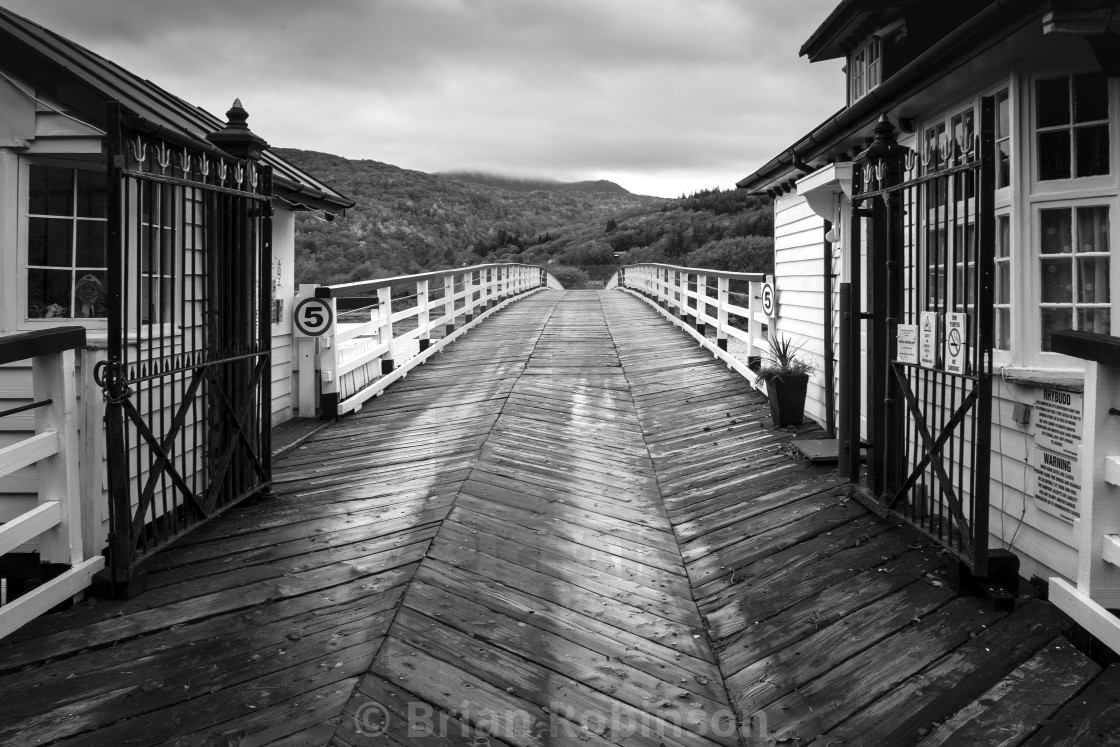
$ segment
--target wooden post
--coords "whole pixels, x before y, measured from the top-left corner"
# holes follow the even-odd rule
[[[299,418],[314,418],[319,399],[318,374],[316,370],[316,339],[298,334],[293,322],[293,338],[298,378],[296,393],[296,409]],[[291,304],[293,310],[300,299],[314,297],[316,284],[301,284],[296,295]]]
[[[1101,606],[1110,609],[1120,608],[1120,568],[1105,557],[1116,559],[1117,542],[1105,535],[1120,535],[1120,470],[1116,458],[1120,453],[1120,417],[1110,413],[1120,395],[1120,368],[1086,360],[1081,444],[1079,448],[1082,473],[1079,526],[1077,539],[1078,551],[1077,585],[1079,591]],[[1109,551],[1107,556],[1103,551],[1107,543]]]
[[[727,307],[729,300],[729,278],[722,276],[717,278],[717,320],[716,329],[717,345],[722,351],[727,351],[728,347],[728,312]]]
[[[424,352],[430,345],[430,320],[429,281],[426,279],[417,281],[417,321],[419,333],[418,337],[419,347],[419,352]]]
[[[77,414],[75,390],[75,350],[66,350],[61,352],[35,357],[32,362],[33,397],[35,401],[51,400],[51,404],[35,411],[35,428],[37,434],[55,432],[57,440],[57,453],[38,462],[38,505],[56,501],[60,503],[61,521],[57,526],[42,534],[39,549],[41,559],[49,563],[76,566],[84,560],[82,549],[80,487],[78,465]]]
[[[100,437],[104,430],[105,405],[103,391],[92,374],[97,363],[107,358],[105,349],[87,349],[82,352],[81,369],[83,373],[82,406],[82,437],[79,443],[79,457],[82,545],[84,560],[97,556],[105,541],[103,526],[107,516],[107,503],[102,478],[104,457],[104,439]]]
[[[325,299],[330,307],[332,320],[329,329],[317,339],[320,394],[320,407],[319,418],[337,418],[338,413],[339,391],[339,384],[337,372],[339,366],[338,351],[335,339],[338,329],[337,300],[333,297]]]
[[[696,331],[702,336],[706,336],[707,301],[708,297],[707,292],[707,275],[698,273],[696,277]]]
[[[378,345],[388,343],[389,347],[386,353],[381,359],[381,373],[384,375],[392,372],[394,368],[394,363],[392,346],[393,342],[392,313],[392,286],[385,286],[377,289],[378,307],[380,322],[378,333]]]

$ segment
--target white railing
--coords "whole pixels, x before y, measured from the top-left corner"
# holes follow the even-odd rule
[[[1053,333],[1053,351],[1086,359],[1079,458],[1080,480],[1079,518],[1074,531],[1078,560],[1076,583],[1072,584],[1057,576],[1049,579],[1049,599],[1075,621],[1116,652],[1120,654],[1120,620],[1111,610],[1120,609],[1120,408],[1120,337],[1069,331]]]
[[[104,566],[103,556],[85,557],[82,541],[83,508],[79,491],[77,413],[75,387],[75,349],[85,346],[85,329],[78,327],[69,327],[0,338],[0,365],[31,359],[34,402],[3,413],[34,411],[35,431],[33,435],[0,450],[0,480],[23,468],[36,465],[38,492],[36,507],[0,525],[0,556],[27,545],[37,551],[42,562],[70,567],[59,575],[0,607],[0,639],[51,609],[72,598],[90,585],[92,576]]]
[[[528,293],[547,288],[563,288],[552,276],[540,267],[520,264],[489,264],[444,271],[329,286],[301,285],[295,301],[296,351],[299,375],[298,407],[300,417],[329,417],[357,411],[367,401],[495,311]]]
[[[660,309],[661,313],[688,332],[702,345],[757,387],[764,387],[751,364],[758,359],[766,348],[765,332],[769,320],[761,310],[762,287],[767,277],[760,273],[741,273],[658,264],[637,264],[623,267],[607,282],[606,289],[619,288],[632,292]],[[729,351],[729,341],[733,339],[741,342],[740,351]],[[733,284],[741,289],[732,292]]]

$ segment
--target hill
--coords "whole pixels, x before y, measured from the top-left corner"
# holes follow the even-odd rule
[[[636,195],[611,182],[562,182],[473,175],[486,183],[457,176],[426,174],[371,160],[356,160],[310,151],[276,149],[281,156],[332,185],[358,203],[347,215],[329,222],[303,213],[297,219],[296,282],[339,283],[498,261],[546,264],[573,284],[607,278],[622,262],[657,261],[742,271],[763,271],[772,264],[772,215],[769,201],[748,197],[740,192],[712,190],[675,200]],[[560,270],[569,265],[579,269]]]
[[[484,185],[517,192],[547,191],[556,192],[582,192],[594,194],[632,195],[624,187],[608,180],[565,182],[548,179],[528,179],[473,172],[450,172],[435,175],[443,176],[465,182]]]

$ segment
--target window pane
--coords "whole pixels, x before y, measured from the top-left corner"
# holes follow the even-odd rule
[[[1006,261],[996,263],[995,272],[995,278],[994,301],[998,304],[1005,304],[1010,303],[1010,263]]]
[[[1107,206],[1077,208],[1078,252],[1109,252],[1109,210]]]
[[[1007,139],[998,143],[997,150],[997,165],[996,188],[1002,188],[1010,186],[1010,143]]]
[[[1071,209],[1050,209],[1040,211],[1041,235],[1041,253],[1048,254],[1072,253],[1072,236]]]
[[[1070,148],[1070,135],[1067,129],[1062,131],[1044,132],[1038,134],[1039,160],[1039,180],[1065,179],[1070,178],[1071,157]]]
[[[75,318],[95,318],[107,316],[106,305],[107,273],[104,271],[80,273],[75,285]]]
[[[1050,309],[1042,308],[1041,313],[1041,323],[1042,329],[1041,348],[1044,352],[1052,350],[1051,343],[1051,336],[1055,331],[1072,328],[1072,309]]]
[[[1069,80],[1065,77],[1047,80],[1041,80],[1037,82],[1037,127],[1048,127],[1069,124],[1070,120],[1069,109]]]
[[[1074,122],[1084,122],[1104,120],[1108,120],[1108,92],[1106,76],[1102,73],[1091,73],[1074,75]]]
[[[1077,265],[1078,275],[1078,302],[1085,303],[1108,303],[1110,291],[1109,282],[1109,259],[1105,257],[1090,257],[1088,258],[1079,258]]]
[[[1042,260],[1042,302],[1047,303],[1069,303],[1073,301],[1072,284],[1072,261],[1067,258],[1055,258]]]
[[[77,241],[75,267],[106,267],[105,249],[106,243],[106,223],[99,221],[77,221]]]
[[[1078,321],[1077,330],[1101,334],[1110,334],[1110,311],[1107,309],[1080,309],[1077,316]]]
[[[1109,149],[1108,124],[1098,126],[1084,127],[1075,129],[1077,171],[1076,176],[1080,177],[1098,175],[1104,175],[1109,173]]]
[[[72,261],[72,234],[73,224],[70,220],[43,218],[28,218],[28,265],[39,265],[69,267]]]
[[[1002,350],[1010,350],[1009,334],[1010,326],[1010,310],[1006,308],[1000,308],[996,310],[996,332],[994,344],[995,348]]]
[[[1009,112],[1009,95],[1005,90],[997,95],[997,104],[996,138],[1003,138],[1008,137],[1010,133]]]
[[[62,271],[34,269],[28,269],[28,318],[58,318],[70,317],[69,309],[71,294],[71,270]]]
[[[106,178],[104,172],[78,170],[77,175],[77,215],[83,217],[90,217],[103,218],[107,216],[107,195]]]
[[[73,215],[73,170],[31,164],[29,168],[29,176],[28,213],[34,215]]]
[[[996,256],[1000,258],[1010,257],[1010,221],[1008,216],[998,216],[997,221],[996,248]]]

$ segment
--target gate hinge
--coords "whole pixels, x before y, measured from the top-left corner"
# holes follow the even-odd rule
[[[125,156],[117,154],[112,157],[112,164],[113,168],[122,169],[126,168],[126,161]]]
[[[860,312],[859,317],[864,320],[872,320],[875,318],[873,312]]]

